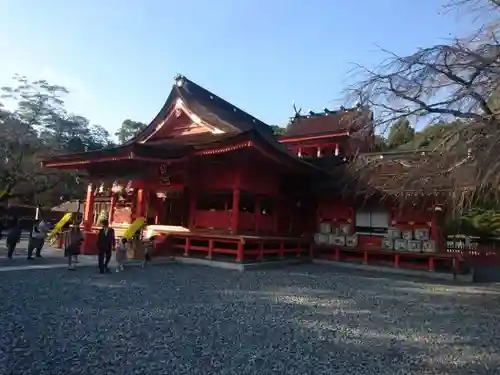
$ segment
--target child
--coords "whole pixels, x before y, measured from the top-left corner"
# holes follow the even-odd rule
[[[149,240],[145,243],[144,250],[144,259],[142,265],[142,267],[144,267],[151,261],[151,257],[154,246],[154,236],[153,236],[149,238]]]
[[[117,265],[116,273],[124,270],[124,261],[126,260],[127,252],[127,240],[126,238],[122,238],[119,243],[116,249],[116,255],[115,253]]]

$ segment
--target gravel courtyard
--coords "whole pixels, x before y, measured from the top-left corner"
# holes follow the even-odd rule
[[[435,284],[428,282],[342,271],[323,266],[306,265],[277,270],[239,272],[184,265],[165,265],[147,268],[130,268],[121,274],[99,275],[93,267],[81,268],[73,273],[63,269],[13,271],[0,272],[0,374],[68,374],[404,374],[500,374],[500,288]]]

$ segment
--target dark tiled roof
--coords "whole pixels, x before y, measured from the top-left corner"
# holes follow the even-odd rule
[[[364,129],[373,132],[372,113],[370,110],[356,107],[349,109],[342,109],[338,111],[330,111],[302,116],[297,116],[291,119],[282,138],[317,135],[333,133],[348,132],[356,132]]]
[[[168,158],[179,157],[189,154],[189,150],[211,147],[226,143],[234,142],[241,137],[248,137],[253,139],[276,155],[298,167],[307,170],[321,172],[322,169],[299,158],[294,154],[287,150],[286,146],[277,141],[270,126],[193,82],[183,76],[177,76],[172,89],[164,105],[148,126],[135,137],[118,147],[86,153],[63,155],[51,158],[55,161],[72,161],[82,159],[90,160],[113,155],[125,155],[129,152],[133,152],[139,156],[160,157]],[[143,143],[155,131],[157,126],[170,114],[179,98],[186,107],[202,120],[224,131],[224,134],[203,134],[164,138],[160,140],[153,140]]]
[[[226,132],[221,138],[230,136],[251,130],[256,130],[265,136],[274,138],[271,127],[258,119],[209,91],[183,76],[177,76],[171,92],[162,108],[155,118],[151,121],[150,125],[129,142],[135,142],[144,139],[154,131],[156,124],[163,120],[172,109],[175,104],[177,99],[181,99],[185,105],[199,117],[208,123]],[[200,141],[209,141],[214,139],[214,135],[211,134],[204,137],[200,137]]]
[[[161,110],[151,122],[149,126],[127,143],[135,143],[147,138],[155,129],[156,125],[164,119],[170,112],[175,104],[177,99],[181,99],[186,106],[201,119],[225,132],[221,135],[205,134],[194,136],[186,136],[181,139],[159,141],[160,143],[167,142],[186,144],[199,148],[214,146],[228,138],[232,141],[236,136],[245,134],[264,143],[275,151],[281,153],[284,158],[293,159],[304,167],[319,170],[315,165],[308,163],[289,151],[286,146],[277,141],[270,126],[239,108],[216,95],[183,76],[179,74],[176,78],[171,92]]]
[[[164,144],[160,145],[155,145],[132,143],[127,143],[121,146],[106,148],[92,151],[59,155],[44,159],[43,163],[49,163],[54,161],[61,162],[79,160],[94,160],[107,157],[122,156],[132,153],[137,156],[141,157],[160,158],[179,158],[185,156],[191,148],[187,146],[174,144],[166,146]]]

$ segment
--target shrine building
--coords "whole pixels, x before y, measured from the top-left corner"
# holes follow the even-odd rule
[[[85,239],[82,252],[93,255],[100,216],[104,211],[119,235],[137,218],[145,218],[148,230],[156,234],[156,250],[158,254],[166,252],[180,256],[249,262],[294,257],[328,257],[337,260],[357,258],[365,264],[377,260],[399,267],[407,259],[418,266],[433,271],[438,261],[451,262],[457,268],[457,260],[441,251],[442,235],[439,228],[438,198],[420,199],[418,204],[413,200],[405,206],[397,205],[390,200],[383,201],[375,194],[367,195],[367,190],[377,190],[377,181],[372,184],[349,183],[350,169],[357,154],[366,158],[386,158],[389,169],[394,156],[371,153],[374,144],[373,113],[367,108],[360,106],[333,111],[326,109],[320,113],[296,114],[290,121],[283,136],[277,139],[268,125],[183,76],[177,76],[166,102],[149,125],[132,139],[120,146],[95,151],[55,156],[42,162],[45,167],[84,172],[88,180],[83,226]]]

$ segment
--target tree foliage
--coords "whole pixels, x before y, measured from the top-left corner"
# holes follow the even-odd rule
[[[271,128],[273,133],[275,137],[279,137],[283,135],[285,131],[285,128],[281,127],[277,125],[271,125]]]
[[[390,148],[395,148],[407,143],[411,142],[414,138],[415,134],[415,129],[411,126],[409,121],[405,118],[401,118],[391,125],[388,136],[387,143]]]
[[[84,188],[80,181],[81,176],[72,172],[65,172],[42,168],[40,164],[41,158],[56,153],[82,152],[109,146],[111,143],[108,132],[101,126],[91,124],[86,118],[68,113],[64,105],[64,97],[68,94],[68,90],[61,86],[50,84],[45,80],[31,81],[22,76],[14,76],[15,87],[1,87],[0,118],[0,125],[2,129],[0,133],[0,202],[11,200],[25,203],[54,205],[63,200],[83,197]]]
[[[117,136],[119,143],[123,143],[133,138],[133,137],[148,126],[142,122],[134,121],[127,118],[121,125],[117,132],[114,134]]]

